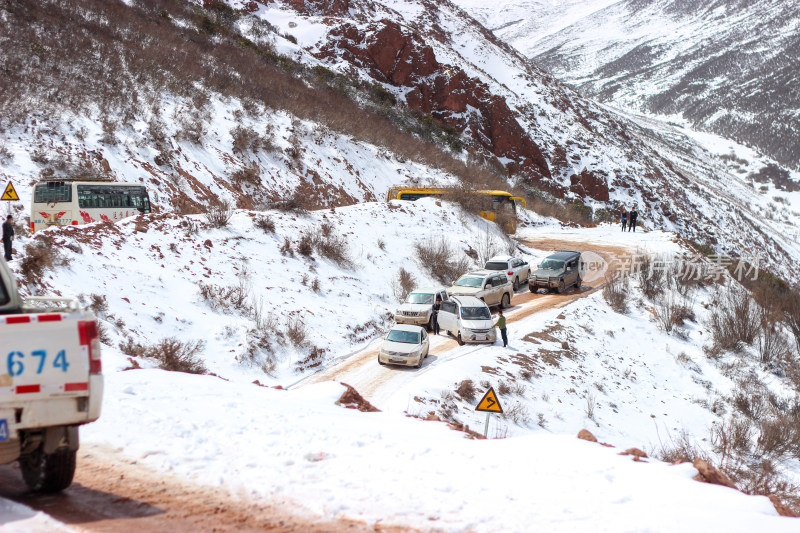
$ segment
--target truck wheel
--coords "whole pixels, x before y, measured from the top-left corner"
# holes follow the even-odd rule
[[[35,451],[20,458],[19,461],[24,481],[32,491],[46,493],[54,493],[66,489],[72,482],[76,466],[76,450],[58,450],[51,454],[45,454],[40,445]]]
[[[529,289],[531,293],[536,293],[537,291],[537,287],[533,286],[534,285],[529,285]]]
[[[563,294],[564,293],[566,288],[565,283],[562,278],[562,280],[560,280],[558,286],[557,291],[559,294]]]
[[[517,277],[515,277],[513,283],[513,290],[516,291],[518,290],[520,284],[519,282],[519,278]]]
[[[575,287],[578,289],[580,289],[582,283],[582,279],[579,277],[578,276],[576,283],[575,282]]]
[[[462,346],[465,344],[459,331],[456,341],[457,340],[458,345]]]
[[[507,293],[503,295],[503,296],[500,303],[500,308],[502,309],[506,309],[510,304],[510,298],[508,294]]]

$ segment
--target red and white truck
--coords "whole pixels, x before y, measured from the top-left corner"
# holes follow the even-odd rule
[[[19,461],[23,478],[31,490],[42,492],[57,492],[69,486],[74,476],[79,426],[96,420],[100,414],[103,391],[103,381],[98,331],[94,314],[81,309],[75,300],[60,298],[32,298],[23,302],[20,298],[11,272],[5,262],[0,258],[0,464]]]

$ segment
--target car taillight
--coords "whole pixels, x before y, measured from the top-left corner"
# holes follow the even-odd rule
[[[511,272],[510,270],[507,274],[508,276],[512,276],[513,274],[512,270]]]
[[[89,370],[90,374],[100,374],[102,370],[100,343],[97,326],[95,321],[79,321],[78,325],[80,345],[87,348],[89,359]]]

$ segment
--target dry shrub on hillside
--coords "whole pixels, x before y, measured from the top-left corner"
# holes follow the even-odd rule
[[[406,269],[402,267],[398,270],[397,277],[392,282],[391,288],[394,296],[400,302],[404,302],[408,296],[414,289],[417,282],[413,274],[406,270]]]
[[[477,390],[472,380],[467,379],[460,382],[454,392],[460,397],[464,400],[470,402],[474,400],[477,394]]]
[[[255,187],[259,187],[262,183],[260,171],[258,165],[254,163],[237,170],[231,174],[231,181],[236,185],[240,187],[244,185],[247,185]]]
[[[275,224],[273,220],[268,216],[259,216],[254,219],[254,226],[260,229],[266,233],[275,233]]]
[[[711,333],[713,342],[712,350],[718,353],[722,351],[737,351],[744,345],[751,345],[757,337],[761,324],[759,309],[755,301],[747,290],[742,287],[731,287],[721,291],[718,295],[716,305],[711,307],[711,312],[706,325]]]
[[[800,289],[796,287],[783,292],[781,311],[783,315],[783,319],[790,330],[794,339],[796,350],[800,354]]]
[[[69,260],[61,254],[59,249],[51,237],[38,237],[32,242],[25,244],[23,256],[21,262],[21,269],[24,281],[28,283],[38,283],[46,271],[52,269],[56,266],[64,266],[69,264]]]
[[[245,128],[238,125],[230,131],[232,139],[232,147],[233,153],[243,154],[248,152],[255,153],[261,150],[270,151],[277,150],[274,144],[270,134],[261,135],[252,128]]]
[[[630,281],[629,276],[624,273],[619,272],[614,274],[610,278],[606,278],[603,288],[602,293],[605,300],[613,310],[619,313],[626,313],[628,309],[627,304],[630,292]]]
[[[226,227],[234,213],[234,209],[231,203],[225,200],[212,200],[206,204],[204,212],[202,213],[204,217],[211,226],[215,228],[219,228]]]
[[[295,192],[282,199],[275,200],[267,204],[265,207],[279,211],[288,213],[305,214],[309,209],[309,201],[302,193]]]
[[[656,299],[654,303],[655,317],[656,322],[659,328],[668,333],[682,327],[686,321],[694,318],[694,314],[690,306],[671,293],[667,293]]]
[[[437,239],[431,238],[422,242],[415,243],[415,252],[416,258],[420,267],[428,271],[432,277],[441,283],[448,285],[468,270],[470,265],[466,257],[458,257],[458,253],[453,249],[444,237],[440,237]]]
[[[345,237],[335,232],[332,224],[326,222],[316,227],[313,233],[309,234],[310,244],[319,255],[331,261],[339,267],[346,269],[353,268],[353,262],[350,256],[349,243]]]
[[[303,233],[300,237],[296,246],[296,251],[301,255],[306,257],[310,257],[314,250],[313,241],[313,237],[308,233]]]
[[[662,293],[665,289],[666,277],[666,273],[669,267],[669,262],[665,259],[644,254],[637,257],[638,261],[637,267],[634,273],[642,291],[647,298],[653,299]]]
[[[182,372],[196,374],[206,374],[208,370],[198,355],[205,349],[205,341],[200,340],[194,341],[182,341],[175,338],[167,338],[154,345],[147,348],[144,354],[145,357],[155,359],[158,363],[158,367],[165,370]]]

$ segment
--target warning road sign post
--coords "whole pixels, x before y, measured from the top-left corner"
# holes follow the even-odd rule
[[[14,188],[12,183],[10,181],[5,188],[0,198],[1,201],[19,201],[19,197]],[[10,214],[11,212],[11,206],[9,203],[7,213]]]
[[[19,201],[19,197],[16,192],[11,182],[9,182],[0,198],[0,200],[7,201]]]
[[[489,417],[491,413],[503,413],[498,397],[491,386],[489,389],[479,402],[475,409],[477,411],[482,412],[486,412],[486,420],[484,432],[484,437],[487,437],[488,433]]]

